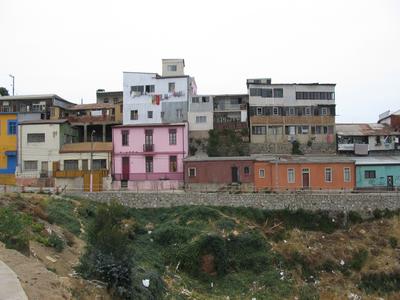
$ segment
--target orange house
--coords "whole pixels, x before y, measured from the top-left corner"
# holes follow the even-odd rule
[[[353,190],[355,186],[355,164],[354,160],[333,156],[318,157],[312,156],[286,156],[268,159],[257,158],[254,164],[254,184],[257,191],[266,190],[282,191],[307,190]]]

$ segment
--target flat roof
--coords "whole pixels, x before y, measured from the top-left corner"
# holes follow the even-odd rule
[[[71,153],[92,152],[112,152],[112,142],[84,142],[80,143],[73,143],[65,144],[61,147],[60,152],[61,153]]]
[[[223,157],[217,157],[199,156],[192,156],[184,159],[184,161],[191,162],[196,161],[194,162],[209,161],[236,161],[255,160],[250,156],[241,156]]]
[[[400,133],[395,131],[393,128],[388,125],[379,123],[343,123],[341,124],[336,124],[336,131],[337,135],[350,136],[366,136],[387,135],[400,135]]]
[[[75,103],[70,102],[55,94],[36,94],[34,95],[27,95],[7,96],[0,96],[0,100],[11,100],[9,101],[16,100],[38,100],[51,99],[56,98],[56,99],[70,104],[75,105]]]
[[[68,108],[68,110],[76,111],[80,110],[84,110],[103,109],[108,109],[115,108],[115,104],[109,103],[92,103],[88,104],[82,104],[76,105],[72,107]]]
[[[44,124],[62,124],[68,122],[68,120],[66,119],[59,119],[55,120],[28,120],[19,122],[20,125],[27,125]]]
[[[354,158],[356,166],[357,165],[400,165],[400,156],[367,156],[365,157],[356,157]]]
[[[117,125],[112,127],[115,128],[120,128],[137,127],[163,127],[180,126],[184,126],[188,124],[186,123],[153,123],[149,124],[131,124]]]

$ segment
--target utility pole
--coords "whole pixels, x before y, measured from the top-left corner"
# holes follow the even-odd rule
[[[10,74],[9,75],[12,79],[12,94],[14,97],[15,93],[15,76],[14,76]]]
[[[90,192],[93,192],[93,135],[95,134],[95,130],[92,130],[91,135],[91,145],[90,162]]]

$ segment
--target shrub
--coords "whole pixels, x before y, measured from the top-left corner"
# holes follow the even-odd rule
[[[354,224],[359,223],[361,223],[363,220],[361,216],[358,212],[352,211],[351,210],[348,214],[348,218],[350,222]]]
[[[208,207],[201,206],[198,206],[191,208],[184,213],[183,214],[180,218],[180,222],[181,224],[185,224],[189,221],[198,220],[202,221],[209,220],[214,220],[219,218],[220,214],[218,210]]]
[[[71,201],[64,199],[51,199],[47,204],[46,208],[48,215],[48,219],[50,223],[54,223],[59,225],[65,228],[76,235],[80,235],[80,224],[75,215],[74,212],[75,207]]]
[[[0,208],[0,241],[4,242],[6,247],[19,251],[25,254],[29,254],[29,230],[32,223],[31,217],[23,213],[18,213],[14,212],[9,208]]]
[[[62,252],[63,248],[64,250],[65,245],[64,241],[56,234],[53,231],[49,237],[48,241],[50,246],[54,248],[58,252]]]
[[[215,224],[219,229],[229,231],[233,230],[235,228],[236,224],[233,220],[225,218],[224,219],[218,220]]]
[[[153,234],[154,238],[155,241],[161,245],[168,245],[178,243],[184,243],[186,242],[194,236],[194,235],[198,232],[194,230],[187,227],[185,227],[173,224],[174,225],[166,225],[162,227],[155,230]]]
[[[389,242],[390,246],[394,249],[397,247],[398,243],[398,242],[397,238],[392,236],[392,237],[389,238]]]
[[[292,142],[292,154],[297,155],[303,155],[303,153],[300,149],[300,143],[296,140]]]
[[[376,292],[383,293],[388,293],[398,291],[400,291],[400,271],[399,270],[388,273],[383,272],[377,273],[372,273],[362,274],[361,279],[359,287],[368,293],[372,293]]]
[[[355,270],[360,271],[365,264],[368,258],[368,251],[365,249],[361,249],[353,255],[353,257],[350,263],[350,267]]]
[[[308,285],[301,287],[300,291],[299,300],[319,300],[320,298],[317,290],[314,286]]]

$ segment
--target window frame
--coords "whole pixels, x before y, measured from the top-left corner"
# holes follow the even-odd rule
[[[130,120],[138,120],[139,118],[138,110],[137,109],[135,110],[130,110]]]
[[[28,133],[27,136],[27,144],[36,143],[45,143],[46,139],[45,138],[45,133]],[[37,141],[33,141],[31,140],[30,142],[29,138],[35,136],[39,136],[39,134],[41,138],[43,135],[43,140]]]
[[[129,130],[122,130],[121,133],[121,142],[122,146],[129,146]]]
[[[376,170],[364,170],[364,179],[376,179]],[[368,173],[368,177],[367,175]]]
[[[169,171],[170,173],[174,173],[178,172],[178,159],[177,155],[173,155],[169,156]],[[173,161],[172,158],[175,158]]]
[[[344,167],[343,170],[343,181],[346,182],[351,182],[351,168],[349,167]],[[348,171],[348,179],[346,176],[346,171]]]
[[[287,182],[291,184],[295,183],[296,182],[295,173],[295,169],[293,168],[288,168],[287,171]],[[293,176],[293,177],[291,181],[291,176]]]
[[[324,179],[325,183],[332,183],[333,181],[333,169],[330,167],[326,167],[324,170]],[[329,180],[327,180],[327,174],[329,174]],[[329,173],[326,172],[329,171]]]
[[[265,178],[265,169],[263,168],[261,168],[258,170],[258,174],[259,178]]]
[[[197,176],[197,168],[195,167],[189,167],[188,170],[188,177],[192,178]],[[193,173],[191,172],[192,170],[193,172]]]
[[[17,135],[17,120],[8,120],[7,123],[7,135]]]
[[[177,143],[177,129],[173,128],[171,128],[168,130],[169,136],[169,145],[176,145]]]
[[[23,165],[24,171],[38,171],[38,161],[36,160],[24,160],[24,164]],[[26,167],[26,163],[28,162],[30,163],[34,163],[36,164],[36,168],[31,168],[27,169]]]

